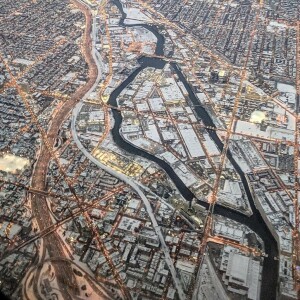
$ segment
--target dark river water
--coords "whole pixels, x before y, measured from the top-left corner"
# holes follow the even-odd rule
[[[259,211],[255,206],[245,175],[233,157],[230,151],[227,151],[227,158],[231,163],[239,175],[241,179],[252,209],[253,213],[250,217],[231,209],[216,204],[214,208],[214,214],[223,216],[243,224],[250,228],[259,235],[264,242],[265,246],[265,252],[269,255],[264,260],[263,265],[261,295],[261,299],[266,300],[271,300],[276,299],[279,262],[273,258],[278,256],[278,250],[277,243],[264,221]],[[112,110],[115,123],[112,129],[113,139],[118,146],[129,153],[145,158],[158,164],[168,175],[183,196],[187,201],[191,201],[195,196],[176,174],[169,164],[155,156],[132,145],[124,140],[120,134],[120,129],[122,121],[121,113],[117,110]],[[166,63],[165,61],[157,58],[143,57],[139,58],[140,67],[133,71],[112,93],[108,101],[110,105],[117,106],[117,99],[120,94],[136,77],[142,70],[148,67],[152,67],[158,69],[162,69]],[[189,84],[179,68],[175,63],[170,63],[187,90],[191,101],[195,105],[194,110],[205,126],[210,126],[215,128],[215,124],[205,109],[200,104],[192,88]],[[120,25],[130,27],[139,26],[149,30],[156,36],[157,42],[155,54],[159,56],[164,56],[164,37],[160,34],[155,26],[145,24],[133,25],[125,25],[124,20],[126,17],[119,0],[112,1],[119,9],[122,14]],[[210,136],[218,147],[221,152],[224,145],[214,130],[207,130]],[[198,200],[198,203],[208,209],[209,205],[205,202]]]

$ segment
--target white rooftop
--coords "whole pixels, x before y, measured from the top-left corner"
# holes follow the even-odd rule
[[[194,130],[191,125],[178,125],[179,130],[190,155],[190,157],[194,158],[197,157],[205,156],[205,153]]]
[[[181,91],[176,82],[173,78],[165,78],[167,85],[160,88],[163,95],[164,100],[167,102],[177,101],[181,101],[185,100],[185,99]]]
[[[226,272],[226,276],[227,275],[235,280],[241,281],[240,282],[244,285],[248,284],[247,283],[248,270],[250,258],[239,254],[237,253],[231,252],[229,255],[229,260],[228,267]]]

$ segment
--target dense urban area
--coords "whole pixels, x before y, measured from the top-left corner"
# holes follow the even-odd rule
[[[296,0],[0,0],[0,291],[10,299],[39,300],[105,299],[148,300],[156,299],[177,300],[257,300],[300,300],[300,157],[300,2]]]

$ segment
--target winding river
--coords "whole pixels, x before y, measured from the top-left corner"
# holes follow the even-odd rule
[[[246,179],[245,175],[233,157],[230,151],[227,151],[227,157],[239,175],[241,179],[252,209],[253,214],[249,217],[237,211],[216,204],[214,208],[214,214],[220,215],[246,225],[259,235],[264,242],[265,246],[265,252],[269,255],[264,260],[263,265],[261,294],[261,299],[276,300],[279,262],[273,258],[278,256],[278,250],[277,243],[256,207]],[[112,110],[115,122],[112,131],[113,138],[115,142],[119,147],[132,154],[143,157],[158,164],[168,175],[183,196],[187,201],[191,201],[195,196],[166,162],[147,152],[135,147],[131,144],[124,140],[120,134],[122,119],[121,113],[117,110]],[[158,58],[142,57],[139,60],[140,66],[124,81],[112,92],[108,101],[110,105],[117,107],[117,99],[120,94],[136,77],[144,68],[151,67],[161,70],[167,62]],[[205,109],[200,104],[192,88],[189,84],[179,68],[175,63],[170,63],[187,90],[191,101],[195,105],[194,110],[205,126],[210,126],[215,128],[215,124]],[[122,15],[119,25],[130,27],[139,26],[149,30],[156,36],[157,42],[155,54],[159,56],[164,56],[164,37],[160,34],[155,26],[144,24],[140,24],[136,25],[132,24],[125,24],[126,15],[119,0],[113,0],[113,2],[118,8]],[[210,136],[216,144],[221,152],[224,145],[214,130],[207,130]],[[198,200],[201,205],[208,209],[208,203]]]

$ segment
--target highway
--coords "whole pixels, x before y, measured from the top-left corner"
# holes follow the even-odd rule
[[[278,263],[273,258],[278,256],[278,251],[277,244],[269,229],[263,219],[260,213],[255,206],[253,198],[246,179],[245,175],[233,157],[229,149],[226,152],[227,158],[233,165],[240,176],[253,212],[252,216],[248,217],[237,211],[216,204],[214,208],[214,213],[236,221],[246,225],[259,235],[263,239],[268,257],[264,259],[263,267],[262,286],[262,297],[270,296],[275,298],[278,275]],[[135,147],[123,139],[119,132],[122,121],[122,117],[119,111],[113,110],[114,117],[115,121],[112,133],[114,140],[119,147],[131,153],[148,159],[157,163],[164,169],[185,198],[190,202],[194,196],[178,177],[173,170],[168,164],[147,152]],[[184,76],[175,64],[170,63],[187,90],[191,101],[195,106],[195,112],[203,122],[205,126],[216,128],[214,122],[205,109],[201,106],[191,87]],[[116,100],[118,96],[127,85],[131,83],[141,70],[146,67],[162,68],[164,65],[164,61],[156,61],[152,58],[145,58],[142,62],[142,67],[136,70],[119,86],[113,91],[108,102],[110,105],[117,106]],[[223,151],[224,145],[217,135],[215,130],[208,130],[210,136],[214,141],[221,152]],[[208,229],[205,235],[206,239],[209,235],[211,225],[205,227]],[[197,201],[205,207],[209,207],[208,203],[201,201]],[[207,221],[212,222],[211,217]]]
[[[130,186],[141,198],[144,204],[148,214],[150,218],[154,229],[161,243],[161,247],[164,253],[166,262],[170,271],[179,296],[180,300],[184,300],[186,297],[183,290],[180,280],[177,276],[175,268],[172,260],[170,256],[169,249],[166,244],[160,227],[157,222],[152,209],[151,205],[149,201],[140,187],[133,179],[121,173],[117,172],[109,167],[105,165],[100,162],[95,158],[84,148],[79,139],[76,130],[76,121],[78,114],[83,106],[83,102],[97,86],[101,79],[101,68],[100,63],[98,60],[99,56],[96,57],[97,50],[95,49],[95,45],[94,41],[96,36],[93,28],[93,39],[92,46],[93,44],[92,54],[97,66],[98,70],[98,75],[94,85],[91,89],[81,100],[76,106],[73,111],[72,115],[71,124],[71,130],[73,138],[77,146],[82,152],[90,161],[94,163],[100,168],[104,170],[108,173],[124,182]],[[95,25],[95,18],[93,23]]]
[[[164,253],[165,259],[171,274],[180,299],[186,299],[182,286],[175,269],[173,261],[170,256],[169,249],[166,244],[160,227],[157,222],[150,203],[145,194],[143,188],[140,184],[131,178],[108,167],[100,162],[95,158],[84,148],[79,139],[76,130],[76,119],[83,105],[83,103],[98,86],[102,78],[102,74],[101,70],[104,66],[100,55],[95,48],[96,27],[95,17],[91,20],[91,14],[85,3],[79,0],[77,6],[84,11],[87,23],[85,32],[84,51],[83,51],[90,69],[88,83],[77,92],[74,96],[67,100],[65,104],[56,114],[52,122],[47,135],[47,142],[44,141],[34,172],[32,180],[32,188],[36,191],[44,189],[46,180],[46,171],[50,160],[54,158],[52,151],[59,129],[70,111],[73,109],[71,121],[71,130],[73,138],[77,146],[89,160],[108,173],[126,183],[139,195],[143,202],[150,218],[154,229],[161,243],[161,248]],[[32,203],[33,211],[41,231],[53,225],[46,203],[45,195],[39,197],[35,194],[32,198]],[[62,244],[60,239],[57,234],[53,234],[44,238],[45,246],[48,250],[51,257],[65,257]],[[70,288],[74,287],[75,282],[67,275],[71,274],[68,270],[64,270],[61,275],[67,282],[71,282]],[[70,299],[67,291],[64,297]],[[66,287],[59,286],[63,291]],[[227,152],[226,146],[223,153]],[[225,153],[222,158],[225,160]],[[92,49],[88,48],[92,45]],[[78,104],[73,108],[78,101]],[[109,254],[108,259],[110,263]],[[119,284],[123,285],[117,280]]]
[[[58,267],[63,265],[78,270],[84,275],[82,276],[92,288],[95,295],[97,295],[98,299],[108,300],[113,299],[114,295],[110,290],[112,287],[115,288],[117,287],[109,281],[104,279],[99,280],[95,284],[93,277],[88,273],[79,265],[74,262],[67,259],[58,257],[48,258],[43,261],[43,264],[47,264],[47,263]],[[31,289],[31,278],[37,277],[34,275],[32,276],[33,273],[36,274],[41,271],[42,264],[37,264],[31,268],[24,279],[23,292],[25,300],[30,300],[32,299],[30,291]],[[78,297],[76,299],[83,299]],[[44,298],[39,298],[42,299]]]
[[[3,253],[1,257],[2,260],[12,254],[10,253],[12,252],[19,251],[19,250],[28,245],[41,238],[44,238],[54,232],[60,227],[67,222],[84,213],[93,208],[97,208],[98,207],[99,199],[97,199],[88,204],[86,203],[79,208],[73,211],[72,210],[70,215],[56,222],[42,230],[32,237],[28,239],[23,241],[15,246],[11,251]],[[103,201],[104,200],[108,200],[115,195],[122,191],[123,191],[123,185],[120,186],[120,187],[109,193],[100,199]]]
[[[294,200],[295,222],[293,233],[293,272],[295,283],[295,287],[298,297],[300,297],[300,273],[298,269],[300,262],[300,227],[299,204],[299,196],[300,190],[299,181],[300,177],[299,172],[299,147],[300,133],[300,117],[299,113],[300,89],[300,20],[297,23],[297,32],[296,55],[296,63],[297,67],[296,80],[296,92],[297,90],[296,99],[296,109],[295,136],[294,159],[294,166],[295,184],[294,188],[295,192]]]
[[[164,253],[166,262],[170,271],[179,296],[180,300],[184,300],[186,298],[180,281],[177,276],[175,268],[172,260],[170,256],[169,249],[166,244],[160,227],[157,222],[152,209],[151,205],[149,201],[142,190],[136,182],[131,178],[123,174],[116,171],[105,165],[100,162],[94,157],[84,148],[79,139],[76,130],[76,122],[77,116],[79,112],[80,105],[77,105],[73,112],[72,116],[71,129],[73,138],[77,146],[88,159],[102,169],[108,173],[129,185],[140,197],[144,204],[148,214],[150,218],[154,229],[161,243],[161,247]]]
[[[141,198],[143,202],[151,220],[154,229],[161,243],[162,249],[164,253],[168,267],[169,268],[180,299],[185,299],[185,295],[182,288],[181,283],[178,278],[176,272],[174,265],[169,253],[169,250],[165,242],[161,229],[156,220],[151,206],[149,201],[142,190],[135,181],[121,173],[119,173],[112,169],[101,163],[90,154],[83,146],[78,138],[76,130],[76,120],[79,113],[82,107],[84,100],[88,98],[89,94],[88,94],[78,103],[73,111],[71,125],[71,129],[74,140],[78,147],[88,159],[107,172],[112,175],[131,186],[135,191]],[[101,67],[98,58],[94,57],[97,63],[98,73],[98,77],[96,81],[100,82],[101,76]],[[94,48],[92,52],[94,56],[98,52]],[[93,42],[93,49],[95,46]],[[94,32],[93,37],[95,38]]]
[[[46,136],[44,132],[41,132],[43,140],[38,158],[33,172],[31,185],[33,190],[45,190],[46,184],[46,172],[49,162],[53,159],[57,161],[60,168],[61,173],[66,177],[62,169],[59,164],[58,159],[52,150],[62,124],[76,103],[89,93],[96,87],[96,80],[99,76],[94,57],[90,50],[91,40],[91,15],[89,9],[81,3],[73,0],[74,5],[83,11],[86,21],[86,25],[83,38],[83,54],[89,67],[89,75],[87,83],[78,89],[73,96],[66,100],[63,106],[58,110],[53,118]],[[51,227],[53,224],[46,202],[46,196],[42,196],[34,194],[31,199],[32,209],[33,215],[36,219],[40,231],[43,231],[47,228]],[[62,292],[65,299],[73,299],[69,292],[73,294],[78,292],[78,287],[73,273],[71,269],[64,267],[56,270],[59,275],[58,285]],[[44,237],[44,244],[43,254],[41,260],[43,261],[45,257],[47,248],[50,257],[66,257],[63,244],[59,236],[55,233]],[[37,285],[35,287],[35,293],[37,298],[39,298]],[[34,282],[37,284],[37,280]]]

